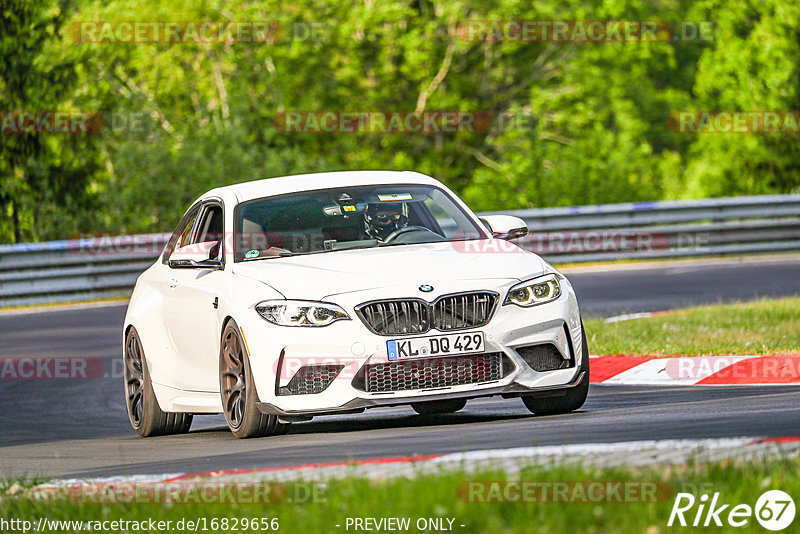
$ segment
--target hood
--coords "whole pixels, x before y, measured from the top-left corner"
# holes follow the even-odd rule
[[[465,242],[447,242],[337,251],[236,263],[233,267],[233,273],[263,282],[274,288],[289,299],[321,300],[334,295],[378,288],[412,284],[433,284],[444,281],[493,279],[522,280],[544,274],[546,265],[542,259],[507,242],[501,247],[482,252],[473,252],[468,247],[465,251]]]

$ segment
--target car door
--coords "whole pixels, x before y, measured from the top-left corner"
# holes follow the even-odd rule
[[[224,269],[173,267],[169,268],[165,300],[167,327],[176,357],[177,385],[184,390],[209,392],[218,391],[219,386],[218,369],[218,357],[221,322],[217,309],[219,292],[225,273]],[[218,258],[224,259],[224,212],[221,202],[211,201],[202,205],[189,237],[181,246],[219,240]]]

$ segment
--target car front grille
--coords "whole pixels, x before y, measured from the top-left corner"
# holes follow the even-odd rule
[[[541,372],[549,371],[574,367],[575,363],[573,359],[565,359],[554,344],[547,343],[516,348],[516,351],[529,366],[536,371]]]
[[[444,296],[436,300],[431,307],[434,327],[441,331],[456,330],[478,327],[487,324],[497,299],[497,295],[490,293],[469,293],[464,294]]]
[[[369,303],[358,308],[358,313],[367,326],[376,334],[386,335],[423,333],[430,329],[428,304],[421,300],[394,300]]]
[[[502,352],[475,355],[466,355],[391,362],[364,365],[353,381],[353,386],[357,389],[371,393],[431,389],[499,380],[513,371],[514,365]]]
[[[421,334],[435,328],[441,331],[450,331],[481,327],[488,323],[496,305],[498,297],[497,293],[486,291],[445,295],[440,297],[430,304],[420,299],[403,299],[369,302],[356,307],[357,314],[372,332],[381,335]]]

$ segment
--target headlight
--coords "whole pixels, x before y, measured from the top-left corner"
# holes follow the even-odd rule
[[[523,282],[512,287],[509,291],[504,304],[514,304],[523,307],[529,307],[553,301],[560,297],[562,292],[558,276],[551,274],[531,280]]]
[[[255,310],[265,319],[274,324],[284,326],[306,326],[311,327],[326,326],[338,320],[350,320],[348,314],[339,306],[329,303],[305,301],[279,300],[263,301],[255,306]]]

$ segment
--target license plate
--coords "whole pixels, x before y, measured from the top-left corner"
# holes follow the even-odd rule
[[[472,332],[464,333],[421,337],[387,341],[388,360],[393,361],[400,359],[462,354],[484,351],[484,332]]]

